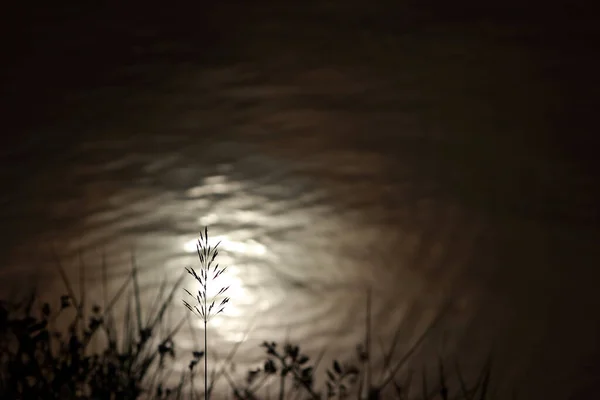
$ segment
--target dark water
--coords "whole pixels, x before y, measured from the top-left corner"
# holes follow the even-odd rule
[[[585,389],[597,367],[599,321],[597,310],[598,222],[592,99],[597,93],[596,27],[586,8],[522,8],[509,4],[482,7],[466,2],[445,6],[428,3],[370,4],[324,1],[299,4],[224,2],[193,7],[180,1],[162,8],[52,7],[18,10],[7,49],[11,61],[4,65],[4,119],[8,134],[2,147],[2,288],[7,290],[25,282],[39,282],[46,292],[61,290],[48,251],[52,243],[76,275],[76,254],[81,249],[88,265],[88,279],[97,284],[100,255],[106,252],[115,285],[128,273],[132,248],[144,270],[144,295],[152,297],[162,277],[173,279],[194,260],[191,243],[205,224],[223,241],[222,263],[229,265],[232,305],[214,324],[218,342],[233,343],[258,313],[259,317],[246,348],[261,340],[291,337],[315,351],[327,346],[332,356],[354,346],[362,335],[364,283],[375,287],[374,316],[378,334],[385,342],[402,321],[405,347],[446,300],[453,304],[450,314],[425,347],[421,360],[441,349],[475,365],[495,345],[499,379],[522,390],[526,398],[565,399]],[[194,346],[189,334],[181,339],[186,348]],[[239,356],[251,363],[251,350]]]

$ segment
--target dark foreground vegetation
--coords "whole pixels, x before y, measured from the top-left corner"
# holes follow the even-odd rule
[[[366,329],[365,342],[348,352],[348,360],[335,360],[329,365],[320,365],[324,353],[312,358],[302,352],[300,346],[290,343],[263,342],[264,360],[242,378],[231,377],[228,366],[234,362],[235,347],[218,369],[209,364],[206,355],[210,347],[206,329],[211,317],[225,308],[229,300],[226,296],[226,282],[216,299],[206,298],[208,287],[218,281],[224,269],[214,263],[218,253],[217,246],[209,247],[206,229],[198,242],[199,270],[191,268],[170,288],[164,283],[157,292],[155,305],[142,309],[136,266],[111,299],[88,304],[82,293],[76,296],[63,269],[58,267],[65,284],[65,293],[54,304],[42,303],[34,291],[18,301],[0,301],[0,399],[200,399],[205,398],[262,399],[266,398],[289,399],[441,399],[481,400],[491,398],[489,391],[490,363],[484,366],[479,377],[467,385],[458,365],[454,365],[450,374],[441,362],[435,362],[435,372],[413,374],[406,365],[414,349],[419,346],[425,333],[405,355],[394,355],[395,342],[391,345],[383,360],[384,375],[376,382],[372,374],[370,350],[370,329]],[[180,307],[181,285],[183,279],[190,276],[199,282],[200,291],[194,295],[188,291],[183,304],[205,324],[204,347],[189,354],[178,354],[174,339],[185,319],[165,328],[164,320],[169,307]],[[185,373],[174,373],[174,365],[186,365]],[[118,303],[125,312],[118,319],[115,310]],[[370,326],[369,303],[367,299],[366,326]],[[214,386],[220,381],[227,389],[217,391]]]

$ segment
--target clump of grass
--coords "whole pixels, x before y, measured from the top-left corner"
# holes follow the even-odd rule
[[[185,306],[202,320],[204,327],[204,350],[203,354],[199,353],[194,354],[196,363],[202,355],[204,358],[204,389],[205,399],[209,399],[210,395],[208,380],[208,336],[207,327],[208,323],[212,317],[223,312],[226,305],[230,299],[225,295],[230,286],[224,286],[220,287],[216,294],[212,297],[209,291],[213,289],[212,284],[225,272],[227,267],[221,267],[215,261],[218,254],[218,247],[220,242],[213,246],[209,244],[208,230],[205,226],[204,235],[201,233],[196,245],[197,252],[200,263],[199,274],[194,268],[190,267],[186,268],[187,273],[193,277],[200,286],[195,295],[184,289],[196,304],[193,305],[184,300]],[[219,303],[218,296],[224,296]]]
[[[392,380],[367,386],[367,370],[366,365],[369,361],[369,355],[359,346],[355,355],[343,361],[335,359],[320,372],[326,378],[322,387],[315,387],[315,379],[324,351],[313,361],[310,357],[301,351],[299,346],[287,342],[282,345],[275,342],[264,342],[262,346],[266,356],[259,366],[249,369],[243,382],[235,382],[229,375],[225,374],[235,400],[246,400],[271,399],[271,389],[275,387],[277,400],[292,399],[381,400],[379,399],[416,400],[486,400],[492,398],[489,389],[491,368],[488,362],[474,384],[467,384],[458,365],[454,365],[456,376],[452,376],[445,369],[443,362],[439,361],[437,373],[431,381],[427,368],[421,371],[419,382],[414,371],[409,369],[402,377],[395,375]],[[455,383],[449,384],[450,377],[454,379]]]
[[[161,286],[155,305],[149,309],[144,322],[139,296],[137,270],[135,264],[132,272],[111,300],[104,298],[104,307],[95,302],[89,307],[85,306],[85,287],[81,286],[80,297],[76,296],[63,268],[59,266],[59,271],[64,281],[67,293],[61,296],[57,305],[41,302],[34,290],[22,300],[14,302],[0,301],[0,399],[63,399],[67,398],[90,399],[135,399],[144,394],[146,398],[173,398],[182,388],[167,388],[162,382],[162,373],[166,368],[166,360],[175,356],[173,336],[179,328],[179,324],[161,335],[158,328],[181,282],[180,278],[170,291],[166,291],[166,283]],[[119,323],[113,309],[133,285],[133,293],[126,302],[125,316]],[[106,343],[100,349],[92,346],[93,341]],[[105,278],[103,283],[105,295],[107,283]],[[103,277],[107,268],[103,262]]]

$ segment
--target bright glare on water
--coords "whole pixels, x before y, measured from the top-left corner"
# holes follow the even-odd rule
[[[557,151],[566,133],[551,137],[561,91],[547,65],[557,66],[547,47],[519,40],[538,31],[532,23],[512,30],[476,21],[408,24],[397,34],[398,19],[370,25],[345,6],[332,13],[329,1],[318,14],[288,13],[265,24],[258,9],[246,10],[243,21],[228,24],[220,45],[209,51],[184,38],[165,39],[162,44],[140,44],[136,51],[149,57],[117,66],[105,84],[72,90],[59,99],[69,114],[36,130],[36,139],[25,144],[32,158],[3,164],[2,176],[9,182],[0,210],[5,236],[0,290],[15,289],[15,282],[36,283],[45,294],[57,296],[66,291],[57,276],[52,251],[56,251],[73,281],[79,282],[80,262],[86,263],[84,280],[91,298],[102,298],[100,266],[105,255],[111,292],[116,290],[130,272],[133,258],[140,269],[140,284],[145,304],[152,304],[163,279],[174,283],[187,266],[200,268],[196,254],[197,234],[208,225],[211,244],[220,243],[219,264],[228,268],[221,280],[229,289],[230,304],[208,324],[210,339],[221,358],[237,341],[246,340],[238,353],[239,371],[258,362],[260,341],[292,339],[313,356],[325,348],[329,357],[351,355],[364,335],[366,287],[373,288],[372,322],[377,340],[388,344],[399,326],[402,331],[399,352],[407,349],[445,303],[451,305],[447,317],[415,357],[417,365],[442,351],[476,367],[494,343],[499,373],[508,382],[527,382],[557,399],[569,389],[548,388],[547,380],[565,381],[578,373],[598,335],[597,290],[593,272],[598,264],[597,230],[590,222],[595,209],[592,180],[584,168]],[[179,335],[180,355],[198,348],[204,327],[200,320],[192,317]],[[182,301],[186,296],[182,289],[175,297],[168,325],[190,316]],[[183,285],[194,294],[199,286],[187,275]],[[211,54],[223,62],[210,64]]]

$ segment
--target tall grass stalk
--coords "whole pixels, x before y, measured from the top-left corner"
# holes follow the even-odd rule
[[[217,303],[219,296],[225,296],[229,286],[222,286],[213,297],[209,292],[212,288],[212,283],[217,279],[225,272],[227,267],[221,267],[215,261],[218,254],[218,247],[220,242],[213,246],[209,245],[209,240],[207,227],[205,227],[204,234],[201,233],[196,245],[197,252],[200,263],[199,274],[193,267],[187,267],[186,271],[198,282],[200,287],[195,295],[186,289],[184,289],[196,304],[193,305],[184,300],[185,306],[202,320],[204,327],[204,387],[205,399],[209,400],[210,394],[208,379],[208,342],[207,325],[211,318],[223,312],[225,306],[230,300],[228,297],[223,297],[221,301]]]

